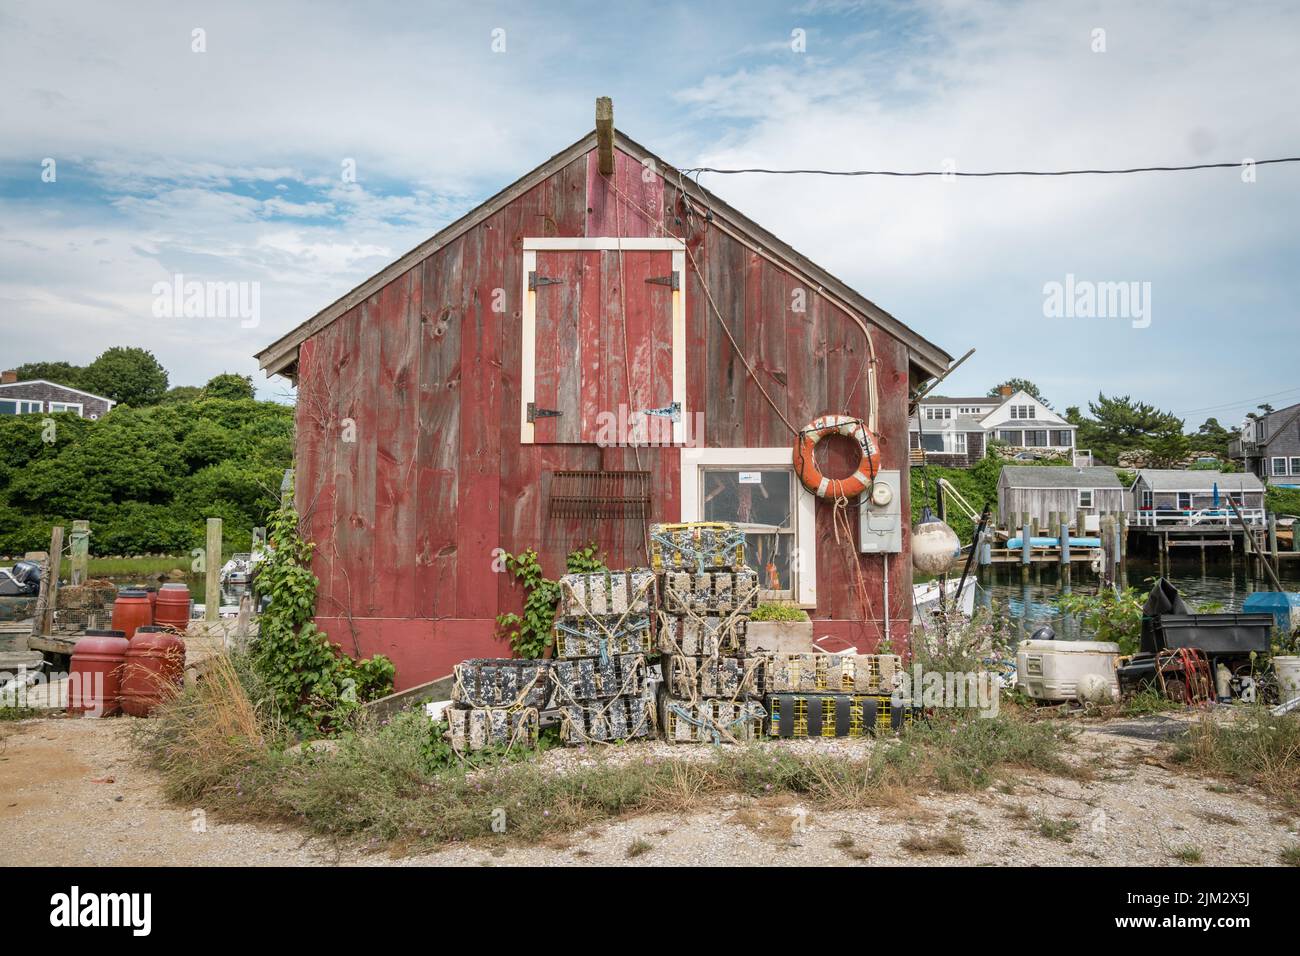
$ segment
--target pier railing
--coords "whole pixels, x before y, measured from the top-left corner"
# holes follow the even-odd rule
[[[1189,510],[1165,509],[1132,511],[1128,513],[1128,523],[1130,527],[1162,529],[1187,528],[1237,528],[1238,524],[1231,508],[1207,508]],[[1241,508],[1240,513],[1247,526],[1262,527],[1265,523],[1265,511],[1261,509],[1249,509]]]

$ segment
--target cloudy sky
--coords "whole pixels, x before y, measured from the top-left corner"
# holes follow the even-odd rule
[[[1186,164],[1300,156],[1300,8],[1293,3],[977,3],[957,2],[649,3],[444,4],[427,2],[83,2],[0,0],[0,365],[52,359],[84,363],[112,344],[149,346],[179,384],[201,384],[218,371],[255,372],[253,353],[592,127],[594,97],[612,95],[617,125],[675,165],[990,170]],[[1010,376],[1034,379],[1059,410],[1105,392],[1134,395],[1180,413],[1192,429],[1210,414],[1232,424],[1261,400],[1280,406],[1300,400],[1300,164],[1259,167],[1252,183],[1237,169],[1116,177],[1022,179],[860,179],[705,175],[703,183],[953,354],[979,349],[944,391],[976,394]],[[258,283],[259,321],[157,315],[155,290],[179,274],[196,281]],[[1150,283],[1145,316],[1046,316],[1044,286],[1073,281]],[[255,375],[263,397],[288,397],[286,382]]]

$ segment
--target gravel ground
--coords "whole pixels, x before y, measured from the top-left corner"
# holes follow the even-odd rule
[[[1008,793],[993,790],[971,795],[931,795],[894,809],[831,812],[804,808],[787,795],[755,801],[731,797],[712,810],[681,817],[657,813],[618,820],[539,846],[456,846],[434,853],[398,857],[333,846],[292,828],[218,823],[196,808],[174,806],[163,798],[157,775],[141,767],[130,750],[127,720],[46,719],[0,724],[0,830],[8,834],[2,861],[8,865],[548,865],[879,865],[1186,865],[1277,865],[1277,847],[1300,843],[1300,820],[1281,815],[1255,794],[1166,769],[1158,741],[1107,733],[1125,725],[1156,726],[1160,720],[1087,725],[1072,746],[1071,759],[1091,765],[1097,778],[1087,783],[1029,774]],[[603,749],[553,750],[542,756],[543,765],[559,773],[582,764],[654,759],[666,755],[707,760],[710,749],[659,742]],[[864,754],[870,741],[793,741],[772,746]]]

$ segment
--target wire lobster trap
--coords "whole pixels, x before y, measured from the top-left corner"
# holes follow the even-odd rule
[[[832,738],[843,737],[858,738],[877,734],[901,731],[912,725],[912,708],[909,701],[895,701],[888,695],[824,694],[792,694],[771,694],[767,696],[768,735],[780,738]]]
[[[648,614],[654,608],[656,597],[654,572],[644,569],[565,574],[558,581],[560,594],[559,613],[566,616]]]
[[[670,614],[725,615],[738,611],[747,614],[757,608],[759,592],[758,574],[749,567],[736,571],[708,571],[704,572],[676,571],[663,571],[660,589],[663,609]]]
[[[651,615],[647,614],[625,614],[621,615],[557,615],[554,625],[554,645],[557,658],[609,657],[617,655],[653,653],[654,637]]]
[[[659,716],[665,739],[670,743],[738,743],[756,740],[761,736],[766,712],[760,701],[750,699],[732,700],[719,698],[690,700],[675,697],[662,688],[659,693]]]
[[[614,697],[604,701],[582,702],[571,702],[560,706],[560,737],[563,742],[570,745],[611,742],[653,736],[655,732],[655,710],[646,699],[644,693]]]
[[[727,522],[657,523],[650,527],[650,548],[651,566],[657,572],[674,570],[703,571],[738,571],[746,569],[745,548],[745,535],[735,524]]]
[[[551,662],[544,660],[520,659],[469,659],[454,666],[451,698],[454,703],[471,707],[529,707],[541,710],[546,708],[550,695],[549,673]]]
[[[640,653],[611,656],[556,660],[551,665],[550,678],[555,690],[555,699],[558,704],[589,702],[610,697],[641,694],[644,690],[647,672],[645,656]]]
[[[725,616],[675,615],[660,612],[657,645],[661,653],[692,657],[741,656],[746,651],[748,618],[736,611]]]
[[[493,747],[509,748],[514,747],[536,748],[538,739],[539,713],[534,707],[473,707],[453,706],[444,711],[448,724],[448,738],[456,751],[478,751]]]
[[[762,692],[765,661],[760,657],[749,658],[720,656],[710,657],[694,657],[682,655],[666,655],[661,660],[663,683],[668,693],[675,697],[687,699],[722,697],[733,699],[744,696],[757,695]]]
[[[767,663],[763,690],[768,693],[805,693],[823,691],[853,694],[888,694],[892,692],[896,677],[902,673],[902,657],[887,654],[879,655],[801,653],[796,654],[770,653],[765,655]]]

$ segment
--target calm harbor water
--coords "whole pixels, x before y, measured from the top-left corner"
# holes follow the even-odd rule
[[[1016,622],[1018,630],[1026,637],[1042,624],[1050,624],[1063,639],[1085,638],[1074,621],[1065,619],[1055,606],[1056,599],[1068,589],[1092,594],[1097,592],[1098,578],[1091,571],[1075,566],[1069,585],[1064,585],[1056,566],[1042,565],[1032,568],[1027,582],[1022,581],[1020,567],[1015,565],[993,565],[984,569],[976,601],[987,606],[992,601]],[[1202,564],[1198,557],[1173,560],[1166,576],[1179,590],[1190,608],[1213,602],[1221,604],[1223,612],[1240,610],[1243,601],[1253,592],[1272,590],[1269,578],[1252,576],[1243,561],[1232,562],[1223,560]],[[1154,562],[1131,558],[1123,582],[1144,594],[1150,590],[1160,570]],[[1279,575],[1284,588],[1300,591],[1300,564],[1282,562]]]

